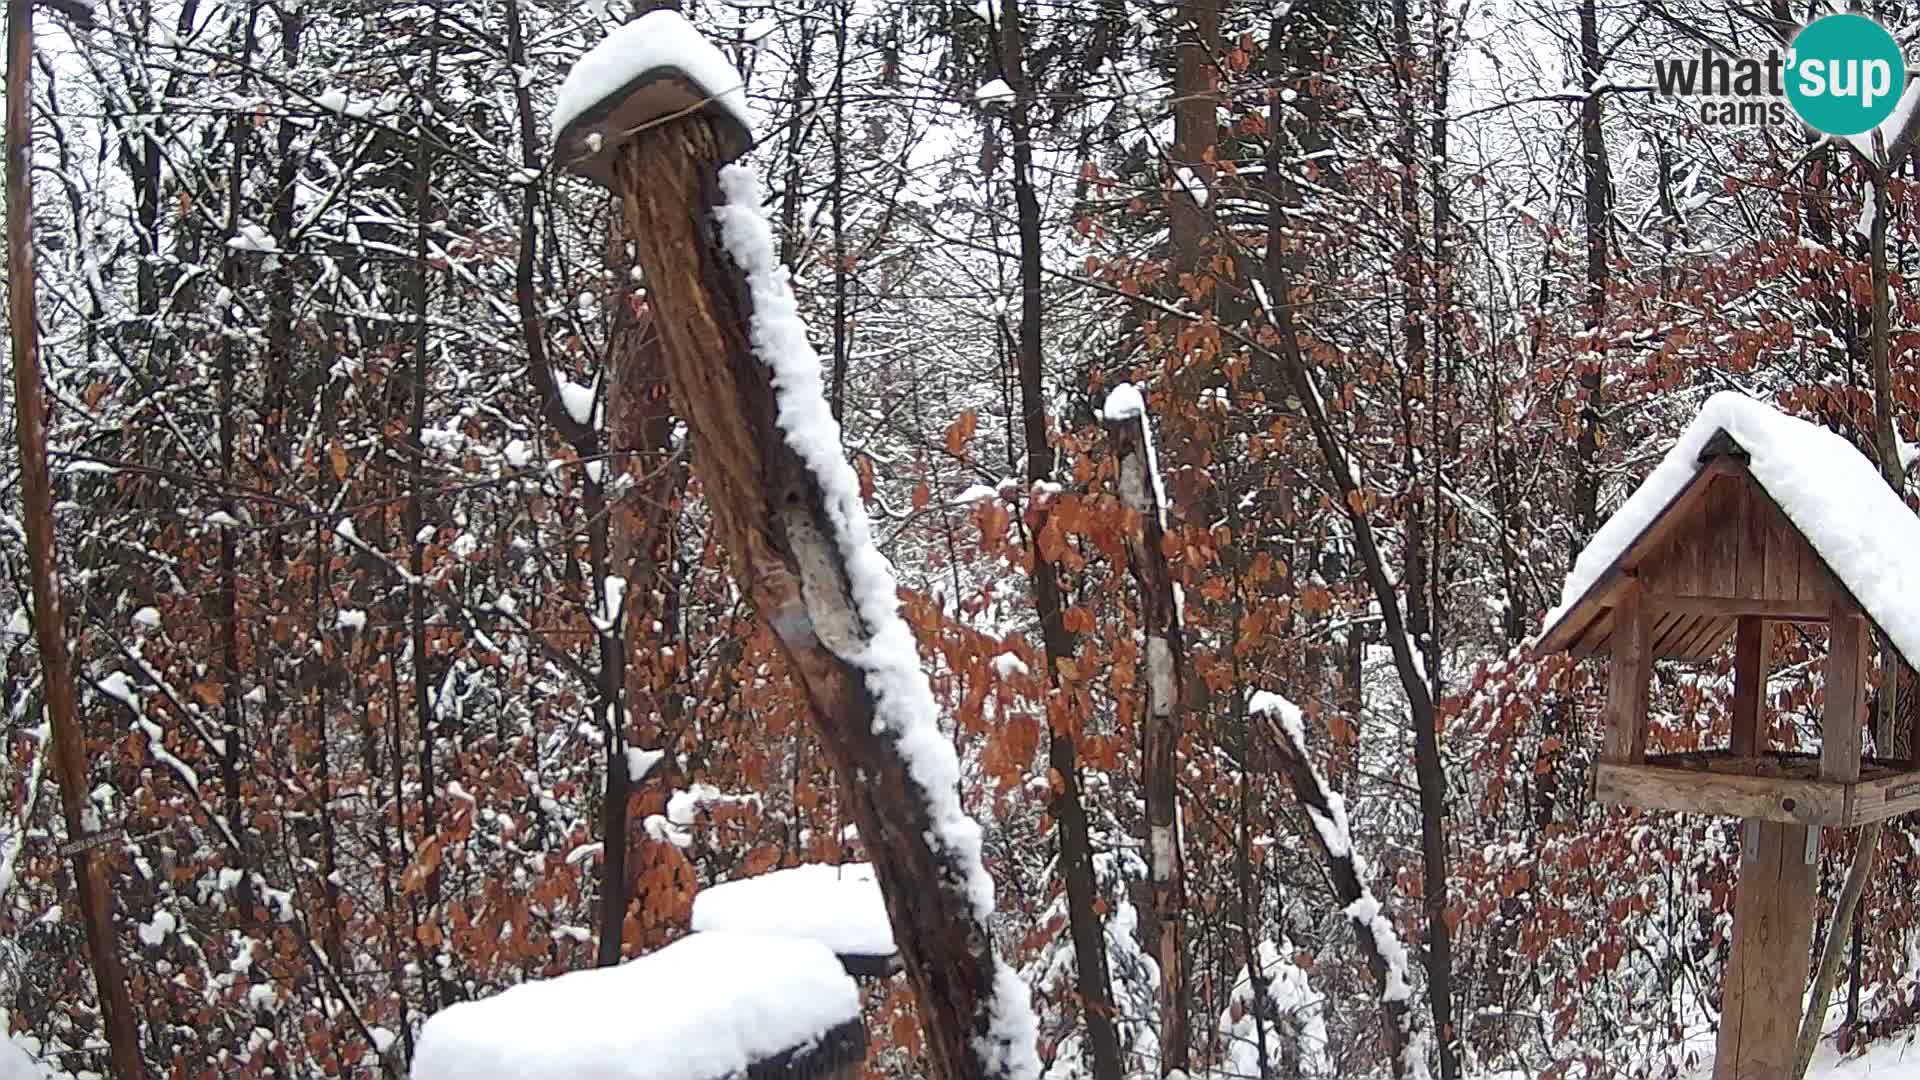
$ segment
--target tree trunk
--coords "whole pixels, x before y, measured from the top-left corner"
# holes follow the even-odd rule
[[[1187,662],[1180,608],[1170,565],[1162,545],[1166,532],[1166,507],[1145,403],[1135,415],[1104,418],[1115,450],[1120,498],[1129,511],[1126,538],[1129,566],[1137,586],[1142,626],[1147,642],[1148,711],[1143,730],[1143,782],[1148,830],[1151,917],[1158,922],[1148,939],[1155,942],[1161,971],[1160,1018],[1161,1075],[1189,1068],[1190,1020],[1184,934],[1185,873],[1178,791],[1179,744],[1187,711]]]
[[[1017,361],[1030,507],[1027,526],[1033,540],[1031,579],[1047,664],[1049,733],[1048,762],[1057,779],[1049,809],[1058,833],[1058,868],[1065,888],[1078,991],[1095,1080],[1118,1080],[1123,1071],[1114,1014],[1108,956],[1100,914],[1095,908],[1096,883],[1091,860],[1090,826],[1082,799],[1077,743],[1080,722],[1073,688],[1062,684],[1061,664],[1072,660],[1078,645],[1065,623],[1065,606],[1056,565],[1044,555],[1039,538],[1046,530],[1050,509],[1034,492],[1035,483],[1053,480],[1056,457],[1049,438],[1042,334],[1043,310],[1040,208],[1033,177],[1032,128],[1035,93],[1026,71],[1023,21],[1018,0],[1006,0],[1003,9],[1003,70],[1016,96],[1009,123],[1019,238],[1022,304]]]
[[[41,665],[47,716],[60,783],[65,826],[71,851],[70,862],[115,1080],[142,1080],[145,1074],[139,1046],[139,1033],[118,948],[103,844],[90,840],[86,746],[78,721],[76,684],[66,640],[56,563],[53,505],[45,429],[46,415],[38,341],[31,172],[32,161],[30,104],[33,55],[33,0],[8,0],[6,123],[8,278],[16,430],[20,457],[20,484],[33,607],[33,628]]]
[[[787,395],[803,393],[825,410],[818,386],[776,389],[748,334],[756,318],[746,280],[713,232],[721,144],[705,114],[647,127],[621,148],[613,185],[628,232],[635,237],[663,339],[667,379],[694,440],[696,468],[709,502],[715,534],[732,555],[737,573],[760,618],[773,634],[807,700],[810,718],[841,781],[842,798],[871,856],[923,1023],[932,1075],[944,1078],[1029,1077],[1037,1070],[1024,986],[995,958],[987,916],[991,885],[978,861],[978,832],[959,810],[956,792],[920,779],[938,734],[885,726],[901,694],[924,693],[924,685],[873,685],[872,607],[855,607],[849,558],[875,554],[841,548],[842,524],[861,507],[827,503],[826,470],[847,468],[839,447],[810,446],[804,458],[778,425]]]
[[[1580,344],[1585,354],[1578,360],[1579,380],[1583,394],[1573,482],[1574,530],[1571,547],[1575,556],[1598,529],[1599,479],[1598,446],[1603,394],[1604,327],[1607,309],[1608,265],[1608,215],[1611,198],[1611,181],[1604,140],[1600,95],[1591,91],[1582,99],[1581,134],[1584,193],[1586,339]],[[1581,0],[1579,10],[1583,87],[1596,86],[1604,64],[1597,22],[1597,0]]]

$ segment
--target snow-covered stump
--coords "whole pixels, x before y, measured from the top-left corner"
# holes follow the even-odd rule
[[[674,12],[656,11],[626,26],[581,60],[561,90],[554,123],[562,147],[579,146],[592,152],[560,159],[609,184],[637,251],[662,339],[667,381],[694,443],[693,459],[716,529],[761,620],[772,630],[809,704],[810,719],[842,782],[842,798],[871,856],[906,974],[914,987],[934,1076],[955,1077],[1036,1077],[1035,1024],[1025,985],[992,951],[993,885],[982,864],[980,828],[960,809],[956,752],[937,727],[937,710],[910,630],[900,616],[892,569],[874,546],[859,489],[822,390],[819,359],[809,344],[761,206],[757,177],[747,168],[725,165],[742,150],[737,128],[751,128],[736,72]],[[695,86],[697,108],[628,101],[628,87],[658,86],[660,73]]]
[[[583,970],[519,985],[484,999],[456,1004],[433,1015],[422,1029],[411,1069],[412,1080],[796,1080],[851,1080],[862,1073],[869,1041],[860,1016],[860,992],[828,948],[813,940],[704,932],[618,966]]]
[[[1119,496],[1130,512],[1126,534],[1129,567],[1137,585],[1142,627],[1146,640],[1149,709],[1143,729],[1143,781],[1148,827],[1152,936],[1162,974],[1160,990],[1162,1073],[1187,1069],[1189,1044],[1186,970],[1184,962],[1184,868],[1179,843],[1177,784],[1179,742],[1183,720],[1185,656],[1179,593],[1164,549],[1167,503],[1143,396],[1131,383],[1121,383],[1110,392],[1101,411],[1117,463]]]

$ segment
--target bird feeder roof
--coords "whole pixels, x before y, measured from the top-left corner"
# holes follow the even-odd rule
[[[1655,574],[1689,534],[1705,537],[1717,529],[1721,569],[1739,588],[1714,590],[1753,601],[1754,612],[1793,618],[1796,595],[1776,581],[1771,571],[1798,548],[1807,566],[1798,573],[1801,602],[1814,596],[1813,579],[1828,593],[1847,601],[1883,631],[1910,666],[1920,664],[1920,519],[1884,481],[1876,467],[1842,436],[1740,393],[1722,392],[1711,397],[1657,467],[1598,531],[1576,560],[1558,606],[1547,615],[1538,650],[1600,652],[1608,649],[1610,613],[1617,590],[1628,577]],[[1697,611],[1655,631],[1657,656],[1694,656],[1717,649],[1734,625],[1727,612]],[[1808,621],[1824,618],[1828,607],[1806,603]],[[1677,625],[1689,616],[1697,626]]]

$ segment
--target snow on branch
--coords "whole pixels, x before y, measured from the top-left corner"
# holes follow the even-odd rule
[[[1395,1076],[1427,1077],[1425,1042],[1413,1029],[1411,957],[1400,935],[1366,881],[1368,866],[1353,844],[1346,800],[1330,789],[1307,751],[1303,713],[1296,704],[1277,694],[1257,690],[1248,701],[1249,714],[1265,722],[1284,763],[1287,780],[1314,827],[1314,834],[1342,907],[1374,977],[1380,1000],[1389,1017],[1389,1033],[1396,1052]]]

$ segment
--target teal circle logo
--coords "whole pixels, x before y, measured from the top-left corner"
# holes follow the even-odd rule
[[[1846,136],[1867,132],[1889,118],[1905,88],[1905,61],[1897,41],[1882,25],[1860,14],[1834,14],[1815,20],[1800,31],[1792,41],[1787,60],[1787,97],[1794,110],[1812,129],[1831,135]]]

